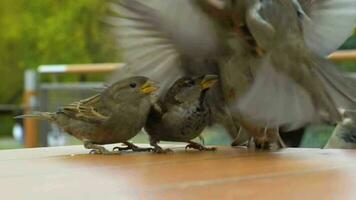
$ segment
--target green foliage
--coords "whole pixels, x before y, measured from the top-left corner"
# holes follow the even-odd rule
[[[333,130],[336,127],[332,126],[323,125],[320,125],[316,126],[311,126],[307,128],[304,135],[301,143],[301,147],[308,148],[323,148],[327,142],[331,135]]]
[[[24,70],[30,68],[35,68],[42,64],[96,63],[105,62],[117,62],[118,55],[112,36],[108,31],[106,24],[101,21],[106,14],[106,6],[105,1],[101,0],[0,0],[0,78],[1,82],[0,87],[0,104],[10,104],[21,103],[23,91],[23,78]],[[12,116],[1,116],[0,136],[11,134],[11,130],[13,122]],[[80,78],[74,75],[66,76],[59,76],[59,80],[67,80],[74,81]],[[103,80],[103,77],[99,75],[91,75],[90,80],[96,79]],[[51,77],[41,77],[46,79]]]
[[[42,64],[90,63],[105,62],[114,62],[118,60],[117,52],[114,46],[113,39],[107,30],[102,20],[105,15],[106,8],[105,1],[101,0],[30,0],[2,0],[0,3],[0,27],[2,27],[0,33],[0,53],[1,57],[0,62],[0,76],[2,83],[0,86],[0,103],[12,103],[17,102],[21,99],[23,80],[23,71],[27,68],[34,68]]]

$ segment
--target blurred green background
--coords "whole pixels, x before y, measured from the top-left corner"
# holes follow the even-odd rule
[[[4,0],[0,0],[0,78],[2,82],[0,85],[0,104],[21,104],[23,95],[23,78],[24,70],[30,68],[36,68],[42,64],[96,63],[109,62],[116,62],[120,61],[118,52],[114,45],[113,39],[106,26],[102,21],[106,11],[106,6],[103,0]],[[11,134],[14,121],[12,118],[15,113],[0,113],[0,148],[6,148],[14,146],[10,141]],[[78,81],[80,77],[74,75],[68,76],[59,76],[60,81]],[[91,75],[88,80],[103,80],[103,76],[97,76]],[[43,76],[42,79],[50,79],[51,77]]]
[[[120,55],[118,50],[116,49],[114,40],[107,26],[101,21],[106,13],[106,6],[103,0],[0,0],[0,78],[1,82],[0,87],[0,104],[14,104],[19,105],[22,103],[23,91],[23,74],[25,69],[35,68],[42,64],[98,63],[107,62],[120,62]],[[12,139],[12,131],[14,124],[13,116],[19,113],[7,112],[0,112],[0,149],[21,147],[20,144]],[[307,134],[303,141],[304,146],[313,147],[319,147],[326,141],[333,127],[309,127],[306,133],[316,133],[314,134]],[[228,139],[212,132],[208,132],[207,142],[218,144],[228,144]],[[340,48],[345,49],[352,49],[356,48],[356,36],[354,35]],[[60,81],[79,81],[81,76],[71,75],[59,76]],[[356,71],[356,64],[351,62],[340,63],[341,67],[349,71]],[[103,80],[104,76],[92,75],[88,77],[88,81]],[[43,76],[42,79],[50,79],[51,77]]]

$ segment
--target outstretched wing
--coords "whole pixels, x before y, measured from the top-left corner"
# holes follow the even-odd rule
[[[178,78],[185,74],[186,71],[182,65],[183,59],[189,58],[193,59],[206,58],[210,58],[216,55],[218,51],[218,40],[216,32],[213,26],[206,15],[197,8],[193,2],[189,0],[122,0],[110,5],[116,16],[108,17],[106,21],[114,26],[114,32],[117,37],[118,46],[122,48],[124,60],[130,73],[146,76],[158,81],[165,88]],[[120,73],[113,78],[118,79]]]
[[[59,112],[61,112],[75,119],[77,119],[93,123],[101,123],[108,119],[109,117],[99,112],[97,108],[100,104],[100,98],[101,96],[102,95],[98,94],[96,95],[86,99],[75,102],[63,107],[61,107]]]
[[[356,0],[298,0],[305,13],[308,17],[303,17],[302,20],[304,35],[306,43],[312,50],[322,56],[328,55],[337,49],[345,42],[347,38],[351,36],[354,28],[356,28]]]
[[[323,120],[337,121],[341,117],[336,107],[354,109],[356,100],[354,83],[350,81],[340,74],[331,63],[318,56],[312,56],[301,59],[296,59],[292,57],[303,52],[291,51],[290,53],[288,48],[284,48],[285,54],[280,51],[271,54],[271,58],[266,53],[265,59],[262,63],[252,86],[245,96],[241,98],[238,104],[238,109],[243,115],[247,116],[252,120],[265,126],[277,127],[282,126],[291,129],[297,128],[308,123]],[[298,12],[298,25],[302,24],[303,36],[306,43],[315,53],[323,54],[336,49],[346,38],[346,30],[351,31],[354,27],[352,22],[355,18],[352,11],[341,13],[342,8],[346,9],[347,5],[355,9],[354,2],[343,0],[339,1],[327,0],[319,0],[309,1],[305,0],[302,7],[297,0],[290,0]],[[289,15],[283,15],[283,11],[288,12],[292,12],[292,10],[287,11],[289,4],[282,4],[287,0],[277,0],[266,3],[264,7],[260,6],[256,8],[257,12],[251,14],[254,24],[247,22],[249,26],[253,25],[259,28],[250,29],[256,39],[260,38],[261,43],[269,41],[266,35],[268,28],[258,17],[262,17],[258,14],[262,7],[271,19],[266,21],[276,27],[283,23],[276,23],[279,19],[286,20]],[[336,17],[331,20],[335,23],[335,27],[327,21],[331,17],[326,14],[334,15],[335,13],[344,16],[349,15],[350,19],[346,19],[343,23],[343,17]],[[297,25],[290,21],[284,25],[283,29],[277,29],[279,34],[290,34],[290,32],[281,31]],[[293,73],[286,74],[279,70],[283,67],[288,67],[288,70],[294,70]],[[309,82],[297,82],[301,77]],[[328,29],[333,29],[343,27],[343,30],[332,30],[328,31]],[[343,36],[335,35],[337,31],[340,31]],[[258,0],[255,5],[262,4]],[[303,10],[303,6],[309,9]],[[315,23],[315,26],[308,26]],[[263,32],[263,27],[267,27]],[[276,14],[277,10],[280,15]],[[283,5],[286,7],[278,7]]]

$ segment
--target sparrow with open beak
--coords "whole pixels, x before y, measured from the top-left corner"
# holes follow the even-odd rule
[[[207,104],[207,99],[206,99],[208,91],[217,81],[217,75],[205,75],[203,76],[193,78],[189,77],[184,77],[177,80],[168,90],[164,97],[158,100],[157,104],[152,107],[145,128],[150,137],[150,143],[154,148],[154,152],[161,153],[169,151],[169,149],[162,149],[157,143],[160,141],[184,142],[189,143],[185,148],[193,148],[201,151],[206,150],[215,150],[215,148],[209,148],[192,141],[195,138],[199,137],[204,128],[209,124],[210,110]]]
[[[152,149],[148,148],[140,148],[128,141],[139,133],[146,121],[148,113],[153,102],[152,94],[158,89],[154,82],[145,77],[136,76],[128,78],[117,82],[106,88],[98,94],[87,99],[76,102],[60,108],[59,111],[51,113],[47,112],[40,112],[29,115],[18,116],[18,118],[31,117],[50,121],[56,124],[64,131],[84,142],[84,147],[88,149],[92,149],[91,153],[106,154],[113,153],[99,145],[117,143],[122,143],[128,146],[124,148],[116,147],[119,150],[148,151]]]

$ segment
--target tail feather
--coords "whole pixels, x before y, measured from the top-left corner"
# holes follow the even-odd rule
[[[15,119],[28,118],[32,118],[42,120],[48,120],[53,121],[55,118],[55,113],[45,112],[36,112],[34,113],[28,114],[16,116],[14,117]]]

